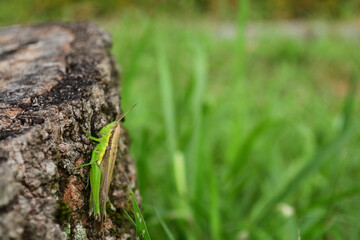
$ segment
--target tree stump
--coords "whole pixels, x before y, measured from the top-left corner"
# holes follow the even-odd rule
[[[126,131],[122,130],[119,146],[118,156],[114,171],[109,197],[115,209],[108,206],[108,219],[104,224],[103,236],[94,226],[94,217],[89,215],[90,186],[87,186],[90,167],[74,169],[75,166],[89,162],[91,158],[91,153],[96,143],[88,139],[82,127],[96,137],[102,127],[114,120],[119,110],[119,79],[117,67],[110,53],[111,37],[92,23],[74,23],[72,24],[52,24],[33,26],[17,26],[0,29],[0,235],[2,239],[101,239],[135,239],[135,232],[127,218],[123,213],[123,208],[128,210],[132,207],[127,190],[135,188],[135,170],[133,160],[128,156],[129,142]]]

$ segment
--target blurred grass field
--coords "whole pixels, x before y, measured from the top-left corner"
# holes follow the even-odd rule
[[[176,239],[298,239],[298,231],[303,239],[356,239],[360,236],[359,221],[359,126],[359,91],[355,91],[358,78],[359,42],[333,37],[310,39],[292,39],[274,34],[265,38],[248,41],[241,32],[232,39],[222,38],[210,30],[211,20],[174,19],[169,16],[148,17],[139,13],[133,12],[121,17],[120,24],[112,23],[106,26],[114,36],[114,53],[123,70],[123,82],[122,97],[125,110],[137,101],[139,106],[125,123],[132,139],[132,153],[137,163],[139,185],[143,198],[144,211],[152,238],[167,239],[156,212],[158,212]]]
[[[174,15],[170,13],[149,14],[144,10],[128,9],[97,21],[99,25],[110,31],[113,37],[113,52],[122,70],[122,108],[127,109],[137,102],[137,107],[126,120],[125,125],[132,139],[131,152],[136,161],[139,187],[143,199],[142,205],[152,239],[298,239],[299,234],[304,239],[358,239],[360,235],[359,187],[360,171],[359,81],[360,41],[328,35],[320,37],[291,38],[277,32],[263,37],[248,39],[244,31],[249,13],[246,5],[239,10],[234,35],[227,37],[214,30],[218,20],[200,14]]]

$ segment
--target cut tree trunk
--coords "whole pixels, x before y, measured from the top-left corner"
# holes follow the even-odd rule
[[[0,239],[135,239],[135,231],[122,211],[131,209],[131,202],[127,190],[133,190],[136,184],[134,162],[129,156],[129,142],[126,131],[122,130],[118,154],[113,176],[109,197],[114,207],[108,206],[108,217],[102,234],[96,226],[94,217],[89,215],[90,186],[87,186],[90,166],[74,170],[75,166],[89,162],[96,143],[88,139],[82,128],[96,136],[102,127],[114,120],[119,110],[119,79],[117,67],[110,53],[111,39],[109,35],[99,29],[96,25],[88,23],[75,23],[71,24],[52,24],[33,26],[17,26],[0,29]]]

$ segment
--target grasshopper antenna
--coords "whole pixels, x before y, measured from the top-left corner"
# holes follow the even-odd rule
[[[137,104],[137,103],[133,105],[126,113],[122,115],[118,114],[117,118],[116,116],[116,121],[119,122],[134,108]]]

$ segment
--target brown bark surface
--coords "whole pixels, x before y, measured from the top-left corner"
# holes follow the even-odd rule
[[[92,151],[96,143],[89,140],[83,132],[81,126],[95,137],[102,127],[114,120],[119,110],[119,79],[117,67],[110,53],[111,37],[91,23],[74,23],[72,24],[51,24],[35,26],[17,26],[0,29],[0,233],[1,239],[101,239],[102,235],[97,229],[94,218],[89,215],[89,206],[90,188],[87,184],[90,166],[75,170],[74,167],[90,161]],[[126,131],[122,130],[120,141],[118,157],[115,167],[109,197],[115,208],[108,208],[108,219],[105,223],[104,239],[135,239],[135,232],[123,213],[122,208],[131,209],[131,203],[126,190],[135,188],[135,171],[133,160],[128,156],[129,143]]]

